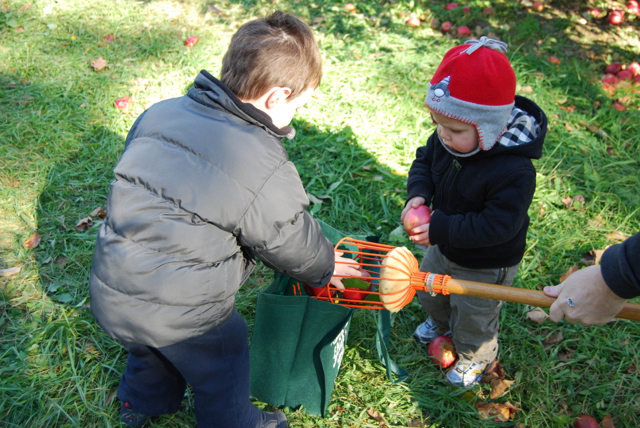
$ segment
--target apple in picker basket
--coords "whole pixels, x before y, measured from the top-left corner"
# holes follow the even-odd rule
[[[426,224],[430,222],[432,210],[428,206],[424,205],[421,205],[416,208],[411,208],[405,215],[403,222],[404,227],[407,232],[412,236],[411,230],[416,227]]]
[[[442,368],[447,368],[453,364],[457,357],[457,354],[455,350],[455,346],[452,341],[451,337],[447,336],[440,336],[431,341],[428,347],[428,354],[433,361]]]
[[[368,283],[368,287],[364,288],[352,287],[345,285],[345,289],[341,293],[345,299],[354,300],[361,300],[365,299],[369,294],[363,291],[370,291],[372,288],[372,282],[373,280],[370,274],[366,271],[362,269],[362,276],[354,280],[358,281]],[[343,281],[343,285],[346,281],[348,283],[349,279]]]
[[[598,423],[593,417],[586,415],[581,415],[574,421],[573,426],[575,428],[599,428],[599,424]]]
[[[305,291],[309,296],[324,297],[328,298],[330,297],[326,287],[316,288],[304,283],[303,286],[305,290]]]

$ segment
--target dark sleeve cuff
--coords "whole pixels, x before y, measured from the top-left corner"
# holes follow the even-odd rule
[[[336,265],[332,265],[331,269],[324,274],[320,281],[312,283],[307,284],[314,288],[320,288],[326,286],[329,282],[333,274]]]
[[[449,233],[450,224],[449,217],[445,215],[440,210],[436,210],[432,212],[430,225],[429,232],[429,240],[432,245],[451,245]]]
[[[640,234],[638,234],[623,243],[610,247],[604,252],[601,262],[601,272],[604,280],[611,290],[618,296],[625,299],[629,299],[635,297],[640,296],[640,279],[637,272],[634,271],[634,266],[631,264],[632,254],[637,260],[640,256]],[[639,269],[636,265],[635,269]]]

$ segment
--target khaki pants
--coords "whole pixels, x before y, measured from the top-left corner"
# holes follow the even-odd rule
[[[503,302],[494,300],[453,294],[432,296],[422,290],[417,292],[422,307],[431,316],[436,326],[452,330],[452,337],[457,352],[462,359],[478,362],[491,362],[497,357],[498,345],[499,316]],[[449,275],[453,278],[473,281],[511,286],[520,264],[505,268],[481,269],[469,269],[452,262],[442,255],[437,246],[429,246],[420,267],[421,271]]]

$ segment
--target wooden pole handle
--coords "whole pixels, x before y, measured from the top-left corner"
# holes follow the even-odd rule
[[[450,278],[447,283],[446,290],[453,294],[465,295],[504,301],[542,307],[550,307],[556,299],[545,295],[543,291],[534,290],[470,281]],[[618,318],[636,321],[640,321],[640,305],[634,304],[626,303],[621,311],[615,316]]]

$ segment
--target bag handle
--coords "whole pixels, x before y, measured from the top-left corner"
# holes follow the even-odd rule
[[[389,381],[395,384],[403,382],[410,376],[407,370],[393,361],[388,352],[388,348],[390,337],[390,312],[386,310],[374,311],[378,313],[377,320],[376,345],[379,360],[386,368]]]

